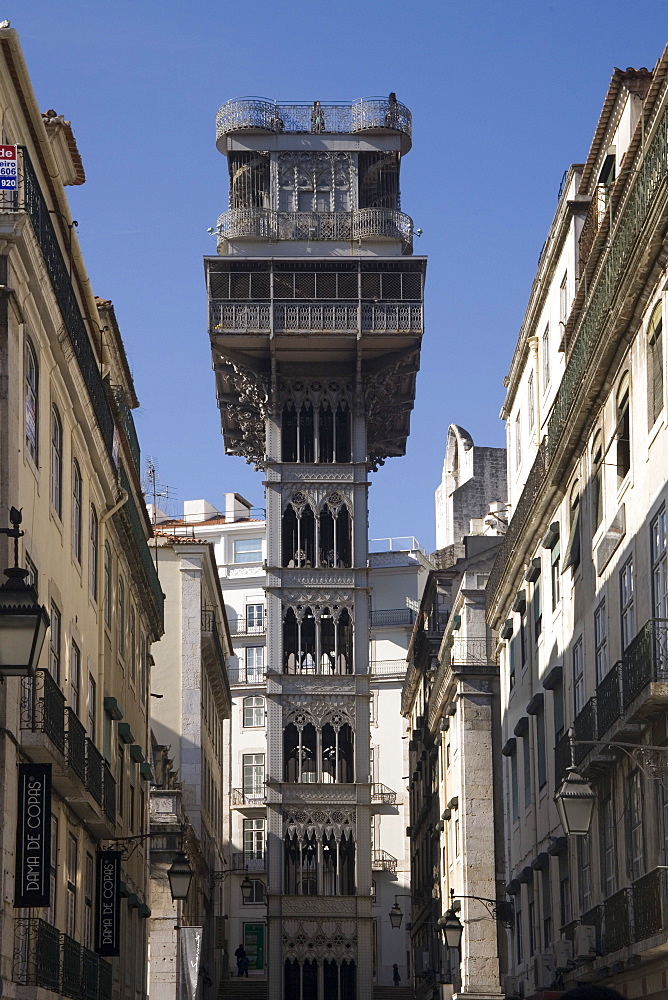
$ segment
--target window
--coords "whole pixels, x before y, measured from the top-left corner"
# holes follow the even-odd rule
[[[25,551],[24,559],[25,563],[25,567],[28,572],[26,579],[27,584],[33,587],[36,593],[38,592],[38,571],[36,566],[29,554]]]
[[[579,892],[579,901],[581,913],[589,911],[592,905],[592,877],[591,846],[590,835],[577,837],[578,882]]]
[[[564,695],[563,682],[559,681],[555,686],[553,690],[553,710],[555,738],[555,743],[558,743],[564,732]]]
[[[515,420],[515,457],[516,469],[520,469],[522,458],[521,424],[521,412],[518,410]]]
[[[264,858],[265,840],[265,821],[262,819],[243,820],[243,842],[244,864],[251,860],[260,860]]]
[[[523,926],[522,911],[519,907],[516,912],[516,951],[518,964],[522,964],[524,960]]]
[[[49,659],[49,670],[55,682],[60,685],[61,640],[62,642],[62,616],[60,611],[56,604],[52,601],[50,607],[50,636]]]
[[[550,381],[550,334],[549,325],[547,325],[543,333],[542,340],[542,357],[543,379],[543,388],[544,392]]]
[[[249,633],[260,632],[264,630],[264,604],[250,604],[246,605],[246,628]]]
[[[234,563],[253,563],[262,561],[262,538],[257,538],[249,539],[245,538],[243,539],[238,539],[234,541]]]
[[[50,855],[50,900],[47,921],[52,926],[56,926],[56,905],[57,883],[58,855],[58,821],[56,816],[51,813],[51,819],[50,836],[51,842]]]
[[[563,564],[562,573],[571,566],[574,571],[580,562],[580,483],[576,481],[571,490],[569,509],[569,535]]]
[[[549,861],[548,866],[542,870],[541,875],[542,908],[543,914],[543,941],[545,950],[548,950],[552,943],[553,932],[552,915],[552,898]]]
[[[595,610],[594,617],[594,637],[597,685],[599,684],[608,672],[607,649],[607,623],[605,599],[603,599]]]
[[[250,879],[251,889],[246,895],[242,893],[242,902],[244,905],[255,904],[263,904],[265,901],[265,896],[266,888],[264,882],[258,879]]]
[[[279,155],[278,170],[279,196],[279,210],[291,212],[329,212],[350,210],[351,159],[349,152],[304,152],[300,153],[283,153]],[[308,229],[305,229],[304,238],[308,238]]]
[[[94,863],[92,855],[86,851],[85,861],[84,878],[84,947],[93,950],[93,907],[94,885]]]
[[[118,579],[117,594],[117,644],[119,656],[124,657],[125,653],[125,627],[126,623],[125,602],[125,586],[123,578],[119,575]]]
[[[601,891],[603,898],[607,898],[615,893],[617,888],[615,842],[615,828],[614,813],[612,797],[609,795],[601,800],[599,811],[599,830],[601,873]]]
[[[107,627],[111,629],[112,619],[112,559],[111,550],[109,544],[105,542],[104,555],[104,619]]]
[[[651,541],[653,618],[668,618],[668,585],[667,562],[667,549],[666,540],[667,536],[666,511],[664,506],[651,523]]]
[[[30,341],[26,341],[25,360],[25,434],[26,448],[33,461],[37,464],[38,458],[38,404],[39,370],[35,351]]]
[[[514,689],[516,674],[516,658],[517,637],[513,636],[507,644],[508,658],[508,678],[509,690]]]
[[[660,302],[655,309],[650,320],[647,338],[647,384],[648,406],[648,425],[650,429],[658,418],[663,408],[663,357],[662,334],[662,307]]]
[[[560,601],[560,576],[561,572],[560,565],[560,539],[557,539],[551,550],[551,589],[552,611],[555,611]]]
[[[560,913],[561,927],[570,923],[572,910],[571,905],[569,860],[567,852],[563,852],[558,856],[559,864],[559,885]]]
[[[247,647],[245,655],[246,665],[246,679],[247,683],[254,683],[261,682],[264,678],[264,656],[265,648],[261,646],[259,647]]]
[[[584,654],[582,637],[580,637],[574,645],[573,650],[573,684],[574,706],[574,714],[577,716],[584,706],[585,698],[584,673]]]
[[[618,393],[617,404],[616,438],[617,442],[617,466],[618,484],[621,484],[630,470],[630,421],[629,388],[628,377],[625,377]]]
[[[149,644],[144,634],[140,632],[140,643],[139,664],[140,674],[139,678],[140,690],[140,696],[142,704],[145,702],[149,677]]]
[[[96,731],[96,682],[92,674],[89,674],[87,696],[87,710],[88,734],[91,740],[95,743]]]
[[[263,799],[265,792],[264,786],[265,778],[265,755],[262,753],[244,754],[242,760],[243,782],[243,793],[245,798],[258,799]]]
[[[62,479],[63,457],[63,431],[62,422],[57,408],[54,403],[51,412],[51,454],[50,477],[50,494],[51,504],[58,517],[62,517]]]
[[[264,727],[265,723],[265,700],[263,696],[252,696],[244,698],[243,703],[243,728]]]
[[[527,909],[528,913],[529,949],[530,956],[534,955],[538,949],[537,946],[538,938],[536,932],[537,927],[536,922],[536,912],[534,888],[532,884],[527,885],[528,905]]]
[[[81,664],[81,652],[79,647],[73,639],[71,642],[69,676],[69,695],[70,705],[78,716],[79,712],[80,676]]]
[[[534,387],[534,374],[532,370],[528,376],[527,395],[528,428],[530,432],[533,430],[535,421],[535,410]]]
[[[536,751],[539,789],[543,789],[547,782],[547,761],[546,746],[545,715],[544,706],[541,704],[536,712],[535,718],[536,730]]]
[[[134,684],[136,681],[136,669],[137,647],[136,609],[132,604],[130,607],[130,630],[129,641],[130,645],[129,652],[130,674],[130,679]]]
[[[627,845],[629,875],[632,882],[640,878],[644,873],[644,848],[643,825],[642,791],[640,771],[636,770],[629,775],[628,784],[628,808],[627,812],[628,834],[628,847]]]
[[[566,271],[561,282],[559,296],[559,309],[560,325],[562,328],[562,333],[568,316],[568,275]]]
[[[517,822],[519,818],[519,802],[518,775],[517,754],[514,748],[510,756],[511,788],[511,813],[513,822]]]
[[[99,531],[99,522],[97,513],[95,508],[91,503],[90,512],[90,541],[89,564],[89,588],[91,596],[95,602],[98,598],[98,553]]]
[[[79,466],[76,460],[72,464],[72,548],[75,559],[80,563],[82,558],[82,491],[83,487],[81,474]]]
[[[592,451],[592,521],[594,532],[601,523],[603,518],[603,457],[602,438],[600,432],[595,436]]]
[[[542,612],[541,593],[540,578],[534,583],[533,590],[532,606],[534,630],[534,638],[536,642],[541,635],[542,627]]]
[[[619,577],[620,581],[621,636],[622,650],[625,650],[635,635],[634,610],[634,590],[633,559],[629,558],[621,569]]]
[[[71,833],[68,834],[66,874],[67,896],[66,923],[66,933],[71,937],[75,937],[76,914],[77,873],[78,867],[78,841]]]
[[[529,733],[527,731],[523,739],[523,763],[524,785],[524,805],[525,809],[530,806],[532,799],[532,765],[530,749]]]

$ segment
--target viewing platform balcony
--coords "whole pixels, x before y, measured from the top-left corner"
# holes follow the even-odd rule
[[[413,220],[406,214],[396,209],[366,208],[334,212],[304,212],[278,211],[268,208],[236,208],[223,213],[218,219],[215,232],[217,237],[219,251],[224,250],[225,240],[246,238],[255,240],[305,242],[330,241],[388,240],[401,241],[404,254],[411,254],[413,243]]]
[[[411,149],[412,119],[410,111],[402,104],[387,97],[362,98],[354,102],[335,102],[315,105],[311,102],[277,102],[259,97],[243,97],[227,101],[218,111],[216,121],[216,136],[218,149],[225,153],[227,136],[240,132],[279,135],[284,133],[313,134],[399,134],[403,155]]]
[[[348,333],[355,337],[360,325],[362,331],[371,333],[422,334],[423,326],[423,308],[421,303],[359,303],[353,300],[346,302],[339,301],[310,301],[273,302],[273,331],[281,333],[294,333],[306,330],[321,333]],[[247,303],[213,300],[210,304],[210,326],[212,333],[237,334],[259,333],[268,335],[272,328],[272,305],[270,301]]]

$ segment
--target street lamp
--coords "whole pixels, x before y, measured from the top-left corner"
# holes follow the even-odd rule
[[[179,851],[175,856],[171,866],[167,873],[169,881],[172,901],[183,900],[187,898],[193,876],[193,872],[183,851]]]
[[[403,913],[400,908],[398,902],[397,903],[398,898],[407,898],[412,899],[412,896],[408,894],[395,894],[395,900],[389,914],[392,929],[400,929],[403,917]]]
[[[555,802],[561,823],[567,835],[585,836],[588,834],[596,796],[590,784],[583,778],[575,767],[571,766],[567,769],[562,783],[555,794]]]
[[[438,921],[438,926],[445,940],[447,947],[457,949],[460,947],[463,930],[463,926],[456,913],[453,908],[449,908],[445,913]]]
[[[32,677],[40,656],[49,623],[49,617],[45,608],[37,604],[37,595],[34,587],[27,582],[28,570],[20,568],[18,564],[18,539],[25,533],[18,528],[22,518],[21,512],[13,506],[10,511],[11,528],[0,528],[0,533],[14,538],[14,567],[3,570],[8,580],[0,586],[0,679],[6,676]]]

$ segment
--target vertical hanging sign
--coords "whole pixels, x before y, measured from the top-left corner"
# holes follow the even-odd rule
[[[16,887],[14,907],[42,907],[50,905],[51,801],[51,764],[28,763],[19,765],[18,810],[15,882]]]
[[[120,956],[120,873],[122,852],[118,851],[99,851],[97,856],[96,891],[97,901],[95,947],[96,954],[107,957]]]

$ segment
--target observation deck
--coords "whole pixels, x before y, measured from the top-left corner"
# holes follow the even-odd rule
[[[216,122],[216,140],[219,151],[225,154],[228,149],[228,137],[241,132],[248,134],[279,135],[284,133],[338,135],[359,135],[365,133],[375,136],[394,135],[399,137],[401,153],[405,155],[410,149],[412,142],[412,122],[410,110],[391,96],[364,98],[354,102],[337,102],[324,104],[303,102],[275,102],[259,97],[244,97],[227,101],[218,111]]]

